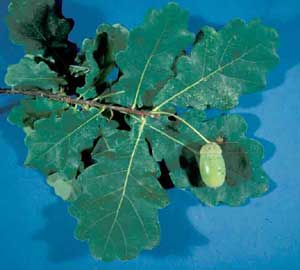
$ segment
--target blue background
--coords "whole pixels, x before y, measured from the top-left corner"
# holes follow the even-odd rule
[[[138,258],[129,262],[104,263],[95,261],[90,255],[86,244],[75,240],[72,236],[76,221],[67,214],[67,205],[55,197],[52,191],[45,183],[44,177],[36,171],[22,166],[27,151],[23,143],[24,134],[21,130],[9,124],[6,119],[9,110],[16,103],[17,97],[0,96],[0,269],[29,270],[98,270],[102,269],[177,270],[193,269],[202,270],[216,269],[221,270],[265,270],[300,269],[300,181],[299,177],[300,147],[300,108],[300,1],[294,0],[183,0],[178,2],[191,13],[190,29],[196,31],[206,24],[219,28],[232,18],[240,17],[246,20],[260,17],[264,23],[276,28],[280,34],[280,65],[269,74],[267,91],[242,97],[240,105],[235,111],[243,114],[249,123],[249,135],[261,141],[265,146],[266,154],[263,166],[272,179],[271,190],[266,196],[252,200],[242,207],[234,208],[223,206],[212,208],[203,206],[187,192],[176,190],[170,191],[171,203],[168,207],[160,212],[162,235],[160,246],[152,251],[143,252]],[[160,7],[169,1],[107,0],[64,0],[64,15],[75,18],[76,24],[71,36],[72,40],[80,44],[84,37],[92,37],[97,25],[103,22],[114,23],[119,22],[130,28],[142,22],[144,14],[150,7]],[[10,43],[4,22],[8,1],[0,0],[0,86],[4,84],[2,79],[9,64],[16,63],[23,53],[21,48]]]

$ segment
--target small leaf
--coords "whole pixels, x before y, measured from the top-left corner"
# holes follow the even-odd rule
[[[76,65],[71,65],[69,66],[70,72],[73,76],[77,78],[78,77],[83,76],[89,72],[91,70],[88,67]]]
[[[40,120],[34,123],[34,130],[26,138],[25,142],[29,150],[25,165],[36,168],[40,170],[47,175],[57,172],[59,172],[68,179],[73,179],[81,163],[81,151],[92,147],[94,140],[100,136],[100,126],[102,119],[101,112],[95,109],[88,111],[77,111],[70,109],[64,112],[60,118],[53,115],[49,118]]]
[[[12,41],[16,43],[24,46],[27,53],[35,54],[42,53],[53,53],[53,50],[60,48],[64,48],[68,46],[68,35],[73,27],[73,20],[65,19],[62,15],[61,8],[57,0],[11,0],[8,10],[7,23],[10,29],[10,36]]]
[[[217,33],[212,27],[204,27],[203,32],[204,36],[194,47],[190,56],[183,56],[178,60],[176,68],[177,74],[176,78],[170,80],[164,88],[157,95],[155,99],[156,110],[166,106],[175,106],[186,107],[190,106],[202,110],[207,108],[207,106],[220,109],[230,109],[237,105],[239,95],[254,92],[260,90],[265,87],[266,81],[266,73],[278,63],[278,57],[276,53],[276,49],[278,42],[278,36],[276,31],[263,25],[257,20],[251,22],[247,24],[240,20],[233,20],[226,26]]]
[[[20,104],[12,109],[8,117],[8,121],[13,124],[19,127],[24,128],[28,128],[33,129],[34,122],[42,118],[49,118],[52,113],[56,113],[61,112],[69,107],[66,103],[55,101],[49,100],[45,98],[38,98],[34,99],[30,98],[25,99],[21,100]]]
[[[54,188],[54,191],[57,196],[66,201],[72,201],[76,199],[79,193],[79,190],[77,189],[76,180],[66,180],[63,175],[60,174],[60,173],[56,173],[51,175],[47,177],[47,182],[50,186]]]
[[[37,88],[47,90],[53,89],[52,90],[54,93],[59,91],[61,86],[68,84],[64,79],[58,76],[56,72],[52,71],[44,62],[36,63],[34,59],[29,56],[25,56],[18,64],[12,65],[8,67],[6,76],[5,77],[5,83],[10,86],[14,88],[18,87],[26,90],[32,90],[32,88]]]
[[[81,96],[86,99],[93,98],[97,96],[96,88],[99,84],[104,82],[106,78],[110,71],[114,68],[115,64],[115,57],[116,53],[126,48],[129,33],[127,29],[122,26],[118,24],[113,25],[103,24],[98,27],[97,31],[97,35],[94,40],[90,39],[84,39],[82,47],[82,54],[84,54],[85,60],[84,65],[88,68],[88,72],[86,72],[85,85],[82,87],[77,89],[77,93]]]
[[[160,231],[158,220],[157,210],[165,206],[168,201],[166,194],[156,179],[159,173],[158,166],[149,153],[147,144],[143,136],[144,119],[141,123],[134,121],[131,125],[131,132],[117,130],[113,133],[109,129],[109,134],[105,134],[99,144],[106,147],[98,147],[99,153],[94,153],[97,157],[97,163],[86,170],[79,177],[78,182],[82,187],[83,193],[71,206],[70,213],[79,220],[76,232],[76,237],[81,240],[88,240],[92,254],[97,258],[107,261],[118,259],[124,260],[133,258],[143,249],[150,249],[158,244]]]
[[[85,73],[85,84],[84,86],[77,89],[76,91],[79,95],[85,99],[95,98],[97,95],[95,82],[97,81],[97,77],[98,77],[100,73],[100,69],[97,62],[94,57],[95,43],[97,43],[93,40],[89,39],[85,39],[82,45],[82,49],[85,53],[85,58],[86,60],[85,65],[87,69]]]
[[[143,25],[133,30],[130,34],[128,47],[125,51],[118,54],[116,61],[121,70],[124,74],[116,85],[114,85],[114,89],[118,91],[124,91],[127,93],[120,96],[117,100],[121,105],[134,107],[143,105],[143,96],[147,90],[155,91],[161,88],[167,80],[173,76],[172,66],[176,56],[180,51],[184,49],[193,42],[193,35],[187,31],[188,20],[188,16],[187,12],[182,10],[177,4],[171,3],[162,10],[152,10],[146,17]]]

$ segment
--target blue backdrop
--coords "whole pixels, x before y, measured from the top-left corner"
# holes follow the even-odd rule
[[[162,232],[161,245],[152,251],[144,252],[136,259],[129,262],[104,263],[95,261],[89,254],[87,244],[74,240],[73,233],[75,222],[67,213],[67,205],[54,196],[51,190],[45,183],[44,177],[35,170],[25,168],[22,164],[26,155],[26,149],[23,143],[24,135],[22,131],[6,122],[8,112],[18,99],[14,97],[0,96],[0,269],[29,270],[102,270],[106,269],[173,270],[236,270],[293,270],[300,269],[300,181],[299,177],[300,149],[300,52],[300,0],[197,0],[180,0],[180,4],[191,12],[190,29],[196,31],[206,24],[220,27],[233,17],[240,17],[246,20],[259,17],[264,23],[277,28],[280,34],[280,51],[281,63],[268,77],[268,88],[265,92],[246,96],[241,99],[240,105],[235,111],[244,115],[249,124],[248,134],[262,142],[266,150],[264,168],[272,179],[271,190],[266,196],[252,200],[242,207],[234,208],[223,206],[212,208],[203,206],[187,192],[176,190],[170,191],[171,203],[168,207],[160,212]],[[142,22],[144,14],[150,7],[160,7],[169,2],[164,0],[139,1],[135,0],[64,0],[64,15],[75,18],[76,24],[71,36],[72,40],[80,44],[84,37],[92,37],[97,25],[103,22],[114,23],[119,22],[130,28]],[[21,48],[10,43],[4,20],[7,10],[8,0],[0,0],[0,86],[4,84],[3,79],[7,66],[16,63],[23,53]]]

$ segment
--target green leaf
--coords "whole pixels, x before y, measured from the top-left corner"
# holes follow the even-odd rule
[[[48,118],[53,113],[60,113],[68,107],[68,104],[56,101],[52,101],[45,98],[38,98],[34,99],[30,98],[25,99],[21,100],[20,104],[12,109],[8,117],[8,121],[13,124],[19,127],[33,129],[34,122],[42,118]]]
[[[133,121],[130,132],[117,130],[108,132],[99,143],[103,147],[98,147],[98,153],[94,153],[97,163],[89,168],[79,176],[78,182],[82,187],[83,193],[71,206],[70,213],[79,220],[76,232],[76,237],[81,240],[88,240],[92,254],[97,258],[109,261],[116,259],[132,259],[143,249],[150,249],[158,244],[160,232],[157,213],[158,209],[166,206],[168,199],[165,192],[159,184],[156,178],[160,172],[157,164],[149,154],[148,146],[143,135],[144,125],[144,119],[140,122]]]
[[[84,39],[82,47],[82,54],[84,54],[85,60],[84,65],[88,68],[88,72],[86,72],[85,85],[77,89],[77,93],[85,99],[94,98],[98,95],[97,94],[96,89],[99,84],[104,82],[106,78],[110,71],[114,68],[115,64],[115,55],[120,51],[125,49],[127,45],[128,35],[129,35],[128,30],[119,24],[112,25],[103,24],[98,27],[97,32],[96,38],[94,40],[90,39]]]
[[[141,250],[153,249],[159,242],[158,210],[167,205],[168,198],[161,182],[159,162],[164,161],[169,170],[172,181],[179,188],[188,189],[204,203],[211,206],[223,203],[233,206],[244,204],[249,198],[262,195],[268,188],[268,178],[262,168],[263,148],[259,143],[245,136],[247,125],[241,116],[227,115],[208,120],[204,110],[210,107],[221,109],[230,109],[236,105],[241,94],[258,91],[265,86],[266,74],[278,61],[276,50],[278,37],[276,31],[264,26],[257,20],[246,24],[240,20],[234,20],[218,32],[207,26],[197,37],[187,31],[188,19],[187,13],[179,8],[177,4],[171,3],[161,10],[152,10],[146,17],[143,25],[133,30],[128,37],[128,31],[120,25],[100,25],[95,39],[86,39],[77,58],[65,57],[68,62],[66,67],[58,65],[60,54],[54,58],[55,49],[68,48],[67,36],[71,27],[70,22],[64,19],[54,1],[42,1],[35,3],[31,0],[12,1],[8,18],[14,40],[25,45],[27,50],[40,55],[25,57],[20,63],[9,67],[6,82],[13,87],[49,89],[56,92],[67,83],[48,67],[65,74],[69,84],[65,88],[68,101],[76,91],[82,99],[105,99],[106,110],[89,109],[86,100],[82,110],[72,105],[38,99],[25,99],[9,116],[10,121],[25,129],[27,136],[25,141],[29,151],[26,164],[42,171],[47,177],[47,181],[59,197],[70,202],[70,214],[77,219],[76,238],[88,242],[92,253],[96,258],[108,261],[116,259],[124,260],[134,258]],[[210,141],[219,143],[226,166],[226,182],[216,189],[207,187],[201,178],[198,165],[201,146]],[[119,68],[118,80],[111,82],[106,78],[114,67]],[[188,111],[179,116],[171,113],[177,106],[188,107]],[[126,107],[121,110],[130,114],[122,117],[117,104]],[[193,44],[190,56],[185,49]],[[144,108],[154,108],[150,112]],[[85,86],[81,87],[85,78]]]
[[[61,8],[57,1],[53,0],[11,0],[8,10],[8,14],[6,21],[10,29],[10,34],[11,40],[17,44],[23,45],[27,53],[35,54],[42,53],[53,53],[53,50],[67,47],[68,41],[67,41],[69,32],[72,30],[73,24],[72,20],[65,19],[62,15]]]
[[[24,90],[32,90],[33,88],[37,88],[45,90],[52,90],[54,93],[59,91],[61,86],[66,85],[67,83],[64,78],[58,76],[56,72],[52,71],[48,66],[48,65],[43,62],[36,63],[32,56],[24,56],[18,64],[12,65],[8,67],[6,76],[5,77],[5,83],[10,86],[14,88],[21,88]]]
[[[85,99],[95,98],[97,95],[96,89],[96,85],[95,84],[100,73],[100,69],[96,60],[94,57],[94,53],[97,48],[98,44],[96,46],[96,41],[89,39],[85,39],[83,42],[82,47],[83,52],[84,50],[86,60],[85,65],[87,69],[87,71],[85,71],[85,84],[84,86],[77,89],[76,91],[79,95]]]
[[[188,16],[187,12],[181,9],[177,4],[171,3],[166,6],[163,10],[152,10],[146,17],[143,25],[133,30],[130,34],[128,47],[125,51],[118,54],[116,61],[118,65],[124,74],[116,85],[114,85],[114,89],[118,91],[124,91],[127,93],[122,95],[116,101],[123,105],[135,107],[143,105],[143,97],[147,90],[156,91],[162,87],[168,79],[173,76],[172,66],[176,56],[180,51],[184,49],[193,42],[193,35],[187,31],[188,20]]]
[[[234,20],[218,32],[209,26],[203,29],[203,38],[195,46],[192,51],[191,56],[182,56],[176,64],[177,76],[168,82],[166,86],[158,93],[155,99],[156,110],[169,106],[175,105],[183,107],[191,106],[198,109],[202,110],[207,108],[207,106],[220,109],[230,109],[237,105],[239,95],[254,92],[260,90],[265,87],[266,81],[266,73],[278,63],[278,58],[276,51],[278,40],[277,32],[273,29],[262,25],[259,21],[255,20],[247,24],[240,20]]]
[[[76,175],[78,169],[81,163],[81,152],[86,149],[92,147],[94,140],[100,136],[100,125],[103,120],[100,112],[95,109],[80,112],[72,109],[66,110],[68,111],[63,112],[61,118],[54,115],[47,119],[42,119],[34,123],[34,129],[26,138],[25,142],[29,150],[29,152],[25,164],[31,167],[37,168],[47,175],[57,172],[59,172],[68,179],[73,179]]]
[[[225,143],[221,145],[226,166],[226,174],[227,174],[224,185],[214,190],[206,187],[202,185],[200,177],[196,177],[194,180],[198,187],[191,188],[191,191],[203,202],[208,205],[212,206],[223,203],[233,206],[238,206],[246,203],[248,198],[261,196],[268,190],[269,184],[269,178],[264,171],[261,166],[264,154],[263,147],[260,143],[252,139],[245,137],[246,128],[247,126],[244,120],[240,117],[234,115],[214,120],[207,129],[209,129],[208,133],[212,136],[217,134],[225,137]],[[233,126],[235,128],[236,136],[232,131]]]
[[[163,158],[168,166],[172,180],[177,187],[184,188],[188,188],[204,203],[211,206],[216,205],[221,202],[233,206],[240,205],[246,202],[247,198],[260,196],[268,190],[268,178],[262,169],[261,164],[263,157],[263,148],[260,143],[245,136],[247,125],[243,118],[237,115],[230,115],[222,116],[212,120],[203,121],[203,113],[193,110],[183,115],[183,119],[188,120],[191,125],[211,141],[218,141],[218,138],[223,138],[224,142],[220,144],[222,149],[226,167],[226,175],[225,184],[219,188],[215,189],[207,187],[202,180],[200,174],[198,165],[199,161],[199,152],[202,146],[206,143],[197,136],[193,131],[178,121],[174,122],[165,120],[165,124],[152,118],[152,122],[148,121],[145,132],[147,135],[147,129],[152,131],[146,137],[150,142],[154,158],[159,161]],[[157,134],[151,135],[153,130]]]

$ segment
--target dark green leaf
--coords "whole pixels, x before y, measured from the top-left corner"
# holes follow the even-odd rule
[[[68,42],[67,41],[69,32],[70,32],[73,26],[73,22],[64,18],[61,13],[61,8],[56,0],[11,0],[8,10],[7,23],[10,29],[11,40],[16,43],[24,46],[27,53],[37,54],[40,53],[50,52],[56,49],[67,47]]]

